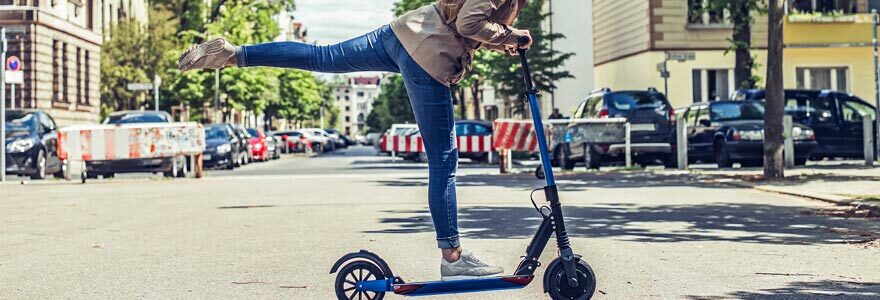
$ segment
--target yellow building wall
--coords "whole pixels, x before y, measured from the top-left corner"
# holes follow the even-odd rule
[[[851,48],[789,48],[785,50],[784,59],[784,79],[786,88],[797,88],[796,67],[848,67],[848,91],[869,102],[874,103],[874,76],[873,49],[868,47],[855,47]]]

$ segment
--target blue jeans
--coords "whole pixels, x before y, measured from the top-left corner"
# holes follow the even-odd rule
[[[387,25],[365,35],[334,45],[320,46],[291,42],[279,42],[240,47],[237,53],[238,67],[264,66],[290,68],[329,73],[344,73],[360,71],[375,71],[396,72],[402,75],[412,108],[422,136],[429,164],[428,202],[436,233],[439,247],[443,249],[455,248],[460,246],[457,223],[456,176],[458,165],[458,155],[454,131],[454,112],[450,88],[434,79],[416,63],[404,48],[390,27]]]

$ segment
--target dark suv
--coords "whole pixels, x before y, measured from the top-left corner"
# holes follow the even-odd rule
[[[675,115],[674,110],[665,96],[653,88],[643,91],[612,91],[606,88],[591,94],[581,103],[573,115],[573,119],[608,118],[626,118],[631,125],[631,150],[635,160],[641,163],[646,163],[658,160],[671,167],[677,166],[677,161],[673,149],[675,126]],[[572,168],[574,162],[584,161],[588,168],[598,168],[603,162],[612,161],[621,161],[625,159],[625,144],[578,144],[573,141],[567,144],[558,145],[554,150],[555,157],[567,156],[562,159],[557,159],[565,170]]]
[[[813,158],[835,157],[852,158],[864,158],[863,118],[870,118],[876,120],[874,106],[856,96],[847,93],[823,90],[786,90],[784,94],[786,101],[786,114],[792,115],[795,122],[811,127],[815,132],[819,148],[812,154]],[[765,100],[765,90],[741,90],[736,92],[734,99],[739,100]],[[877,128],[875,123],[875,133]]]

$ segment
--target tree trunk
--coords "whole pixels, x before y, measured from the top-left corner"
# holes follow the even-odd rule
[[[458,95],[458,99],[460,114],[459,118],[462,119],[466,119],[466,109],[467,109],[466,105],[465,92],[463,88],[464,87],[458,86],[456,90],[455,91]]]
[[[474,103],[474,119],[478,120],[482,120],[481,107],[481,95],[480,91],[481,81],[476,79],[475,81],[470,87],[471,92]]]
[[[731,19],[734,25],[734,30],[732,38],[733,46],[735,50],[735,62],[734,77],[736,86],[730,88],[734,89],[750,89],[755,88],[755,83],[752,77],[752,70],[754,62],[750,52],[752,35],[751,32],[751,13],[749,1],[737,1],[733,6]]]
[[[784,178],[783,157],[783,128],[784,100],[783,73],[782,69],[783,61],[783,9],[782,2],[778,0],[770,0],[768,6],[769,12],[767,77],[764,133],[764,174],[765,180],[780,180]]]

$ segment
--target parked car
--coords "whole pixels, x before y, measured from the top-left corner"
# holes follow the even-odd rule
[[[318,128],[307,128],[298,130],[301,132],[305,132],[309,134],[313,137],[321,137],[315,140],[321,140],[323,147],[321,152],[331,152],[336,150],[338,145],[340,145],[342,142],[341,138],[337,135],[331,134],[322,129]]]
[[[841,92],[812,90],[786,90],[784,93],[786,101],[786,114],[792,115],[794,121],[810,127],[815,131],[818,144],[818,148],[813,154],[813,158],[837,157],[848,158],[864,158],[863,118],[870,118],[876,120],[876,115],[875,107],[867,102],[851,94]],[[765,100],[765,90],[740,90],[735,93],[734,99],[741,100]],[[874,128],[876,133],[876,122]],[[875,151],[879,148],[875,146]]]
[[[477,120],[459,120],[455,122],[456,137],[465,137],[484,136],[488,138],[492,136],[493,132],[492,122]],[[459,157],[471,159],[472,161],[484,163],[489,163],[489,152],[492,149],[486,149],[486,152],[459,152]]]
[[[321,153],[335,150],[335,144],[327,134],[323,130],[319,129],[302,129],[300,130],[296,130],[304,139],[307,143],[313,153]]]
[[[348,136],[336,129],[329,128],[331,129],[325,129],[326,132],[339,138],[337,146],[337,148],[343,148],[343,149],[355,144],[351,137]]]
[[[172,116],[168,113],[164,111],[120,111],[109,114],[103,121],[103,124],[109,124],[114,125],[123,124],[146,123],[170,123],[174,121]]]
[[[383,147],[386,143],[387,139],[391,136],[409,136],[417,134],[420,132],[416,124],[393,124],[391,128],[385,131],[375,145],[376,148],[380,150],[380,155],[391,155],[391,151],[382,151]]]
[[[252,161],[261,161],[265,162],[271,159],[267,138],[262,132],[257,130],[253,128],[245,128],[250,137],[248,141],[250,148],[250,157]]]
[[[368,145],[370,146],[377,145],[382,137],[382,133],[379,133],[375,132],[373,133],[369,133],[364,137],[364,141],[361,143],[364,145]]]
[[[244,127],[240,125],[231,125],[240,142],[242,151],[240,154],[238,166],[247,165],[252,161],[251,158],[252,147],[249,141],[251,137],[250,135]]]
[[[52,117],[42,111],[36,110],[7,110],[5,114],[6,138],[4,145],[7,157],[4,169],[6,173],[22,176],[28,176],[34,179],[45,179],[48,174],[52,174],[57,178],[67,178],[67,170],[64,162],[59,159],[57,151],[58,145],[57,127]]]
[[[280,132],[274,132],[273,134],[280,137],[285,149],[286,153],[299,153],[306,152],[306,148],[310,144],[308,140],[301,132],[293,131],[282,131]]]
[[[203,155],[203,165],[207,168],[221,167],[230,170],[234,169],[239,161],[242,150],[238,136],[229,124],[214,124],[205,126],[206,138],[206,149]]]
[[[588,96],[578,107],[573,114],[573,118],[578,119],[601,118],[626,118],[631,124],[631,150],[634,160],[644,163],[660,160],[665,165],[669,167],[677,167],[677,160],[673,148],[675,133],[675,112],[665,95],[652,88],[644,91],[635,90],[625,91],[613,91],[607,88],[595,92]],[[574,141],[572,142],[561,142],[553,146],[553,161],[564,169],[572,169],[577,162],[585,162],[588,168],[597,169],[605,162],[625,160],[625,144],[590,144]]]
[[[118,173],[126,173],[149,172],[156,173],[161,172],[167,177],[185,177],[187,172],[187,160],[185,156],[179,156],[175,157],[153,158],[123,159],[86,161],[86,173],[88,178],[96,178],[99,176],[106,178],[114,177]],[[171,115],[163,111],[122,111],[112,113],[102,121],[103,124],[112,125],[135,124],[156,123],[170,123],[174,121]]]
[[[745,101],[720,101],[694,104],[680,110],[688,125],[687,129],[688,143],[688,161],[715,162],[722,168],[729,168],[735,163],[740,163],[744,166],[759,166],[763,164],[764,116],[764,102],[749,100]],[[810,127],[795,122],[792,132],[795,150],[795,164],[804,165],[809,157],[818,146],[815,133]]]
[[[276,136],[271,132],[266,133],[267,150],[269,154],[270,159],[274,160],[275,159],[279,159],[283,150],[283,143],[280,136]]]

